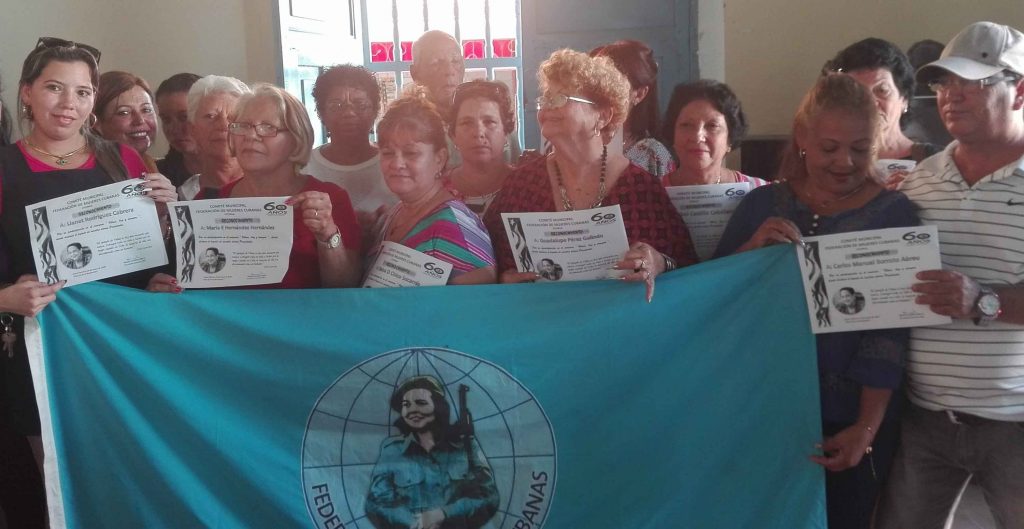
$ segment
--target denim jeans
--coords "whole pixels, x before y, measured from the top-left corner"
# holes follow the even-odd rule
[[[879,509],[876,529],[942,529],[962,485],[969,477],[980,487],[1000,529],[1024,529],[1024,423],[992,420],[957,413],[958,425],[945,411],[931,411],[912,404],[904,412],[900,444]]]

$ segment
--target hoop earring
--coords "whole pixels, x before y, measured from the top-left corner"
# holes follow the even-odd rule
[[[88,118],[87,121],[87,128],[91,129],[95,126],[98,121],[98,118],[95,113],[91,113]]]

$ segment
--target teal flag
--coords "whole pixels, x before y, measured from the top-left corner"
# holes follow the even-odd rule
[[[494,528],[825,528],[823,471],[807,459],[821,436],[815,352],[794,252],[789,246],[750,252],[659,276],[653,303],[644,302],[644,285],[611,281],[443,288],[285,291],[187,291],[180,295],[156,294],[88,283],[64,290],[27,331],[44,428],[51,516],[55,527],[85,528]]]

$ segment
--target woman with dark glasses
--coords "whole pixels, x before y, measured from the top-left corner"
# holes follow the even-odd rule
[[[512,169],[512,165],[505,159],[504,152],[515,127],[515,113],[508,88],[503,82],[475,80],[460,84],[456,89],[452,105],[447,116],[447,132],[461,156],[462,164],[446,172],[445,181],[450,191],[476,213],[482,216],[501,188]]]
[[[3,359],[6,376],[0,379],[0,399],[5,403],[0,420],[12,429],[38,443],[40,428],[23,336],[23,317],[36,315],[54,300],[61,287],[60,283],[51,285],[38,281],[25,209],[27,205],[129,178],[145,178],[147,196],[161,204],[176,199],[173,185],[158,173],[147,174],[138,153],[130,147],[108,143],[90,132],[98,79],[98,51],[91,47],[60,39],[42,38],[25,59],[18,89],[18,113],[27,134],[20,142],[0,148],[0,173],[2,204],[0,211],[0,238],[4,250],[0,276],[0,313],[0,323],[10,323],[9,331],[17,335],[13,348]],[[142,286],[152,271],[119,276],[108,281],[129,286]]]
[[[616,267],[633,271],[623,279],[647,283],[648,300],[652,296],[655,277],[662,272],[698,262],[687,229],[656,177],[627,160],[620,148],[610,148],[609,143],[629,112],[629,83],[607,57],[592,58],[583,53],[565,49],[555,52],[541,64],[538,75],[542,96],[537,99],[538,117],[542,135],[553,145],[553,151],[546,156],[519,166],[509,177],[483,218],[494,242],[501,282],[536,281],[540,276],[536,271],[518,272],[500,213],[582,210],[617,204],[621,207],[630,247]]]

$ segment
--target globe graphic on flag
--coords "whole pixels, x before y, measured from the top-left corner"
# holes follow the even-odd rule
[[[368,490],[384,441],[401,435],[394,423],[401,417],[388,405],[393,393],[404,381],[417,376],[430,376],[440,383],[451,410],[451,423],[461,416],[459,393],[462,386],[473,423],[475,439],[491,472],[498,495],[498,511],[482,527],[490,529],[541,528],[549,511],[555,490],[556,459],[554,434],[547,416],[530,391],[501,367],[480,358],[446,348],[421,347],[395,350],[370,358],[344,373],[322,393],[310,414],[302,446],[302,482],[304,496],[313,527],[335,527],[375,529],[365,511]]]

